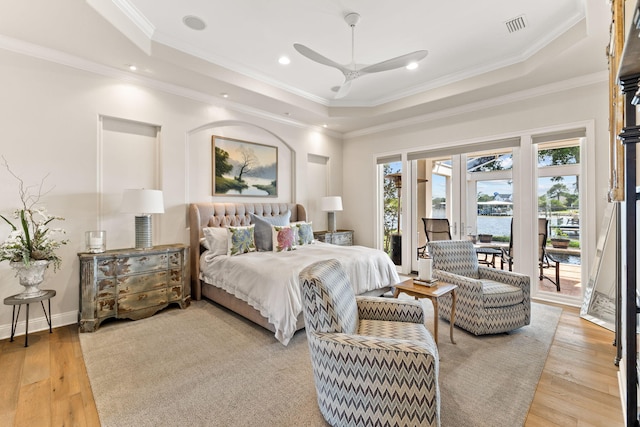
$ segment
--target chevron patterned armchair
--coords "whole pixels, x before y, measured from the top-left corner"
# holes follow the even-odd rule
[[[428,250],[433,260],[433,274],[435,278],[458,286],[455,316],[455,324],[460,327],[476,335],[501,333],[513,330],[529,324],[531,308],[530,297],[530,276],[483,266],[479,266],[475,249],[471,241],[438,241],[428,243]],[[452,301],[451,295],[439,298],[439,315],[446,319],[450,318]]]
[[[402,301],[385,298],[355,296],[348,277],[336,259],[317,262],[306,267],[300,274],[304,311],[304,318],[320,411],[327,422],[333,426],[364,426],[375,425],[440,426],[440,398],[438,381],[439,359],[434,339],[424,325],[424,312],[420,303],[412,300]]]

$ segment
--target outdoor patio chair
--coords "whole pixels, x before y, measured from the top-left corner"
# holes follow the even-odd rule
[[[539,279],[542,280],[546,279],[556,286],[557,293],[561,291],[560,282],[560,264],[552,255],[547,252],[548,226],[548,220],[544,218],[539,218],[539,236],[538,257],[539,271]],[[544,274],[544,268],[554,268],[555,274],[555,280],[545,275]]]
[[[443,240],[451,240],[450,226],[448,218],[422,218],[427,242]],[[418,248],[418,258],[422,258],[426,257],[427,244]]]
[[[548,234],[548,219],[544,218],[538,218],[538,255],[539,277],[540,281],[546,279],[556,286],[557,291],[560,292],[560,263],[551,255],[546,250]],[[504,265],[507,264],[509,271],[512,271],[513,265],[513,219],[511,222],[511,229],[508,249],[504,247],[501,259],[501,269],[504,269]],[[544,268],[548,268],[550,267],[555,269],[555,280],[545,275],[544,274]]]

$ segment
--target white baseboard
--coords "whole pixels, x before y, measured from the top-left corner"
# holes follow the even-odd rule
[[[75,311],[52,315],[52,328],[54,328],[78,323],[78,310]],[[35,312],[40,315],[37,317],[33,316],[35,310],[31,310],[29,322],[29,333],[45,330],[49,328],[46,319],[41,310]],[[22,309],[20,313],[19,321],[17,325],[15,336],[25,335],[26,323],[25,319],[26,315],[26,310]],[[11,334],[11,324],[2,324],[0,327],[0,339],[10,338]],[[35,304],[32,308],[36,308]]]

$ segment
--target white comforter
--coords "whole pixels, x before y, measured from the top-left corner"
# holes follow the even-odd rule
[[[253,306],[276,327],[275,337],[286,346],[295,332],[297,317],[302,311],[302,302],[298,276],[301,270],[308,265],[319,260],[335,258],[339,260],[348,275],[356,295],[369,291],[398,283],[400,280],[395,267],[388,256],[382,251],[361,246],[340,246],[319,242],[308,245],[299,246],[296,250],[288,252],[256,252],[235,256],[211,256],[204,252],[201,257],[200,278],[206,282],[221,288]]]

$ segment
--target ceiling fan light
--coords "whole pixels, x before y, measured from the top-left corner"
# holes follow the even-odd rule
[[[419,65],[418,62],[414,61],[407,64],[406,69],[408,70],[412,70],[417,69]]]

